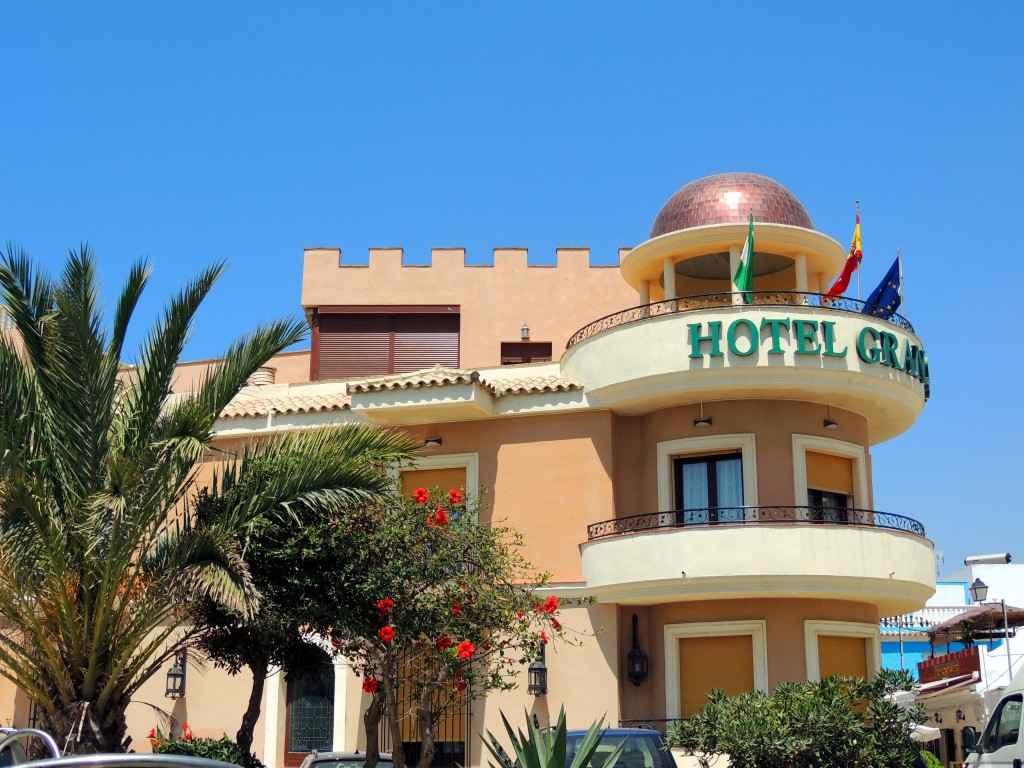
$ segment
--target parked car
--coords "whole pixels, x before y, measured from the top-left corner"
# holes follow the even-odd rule
[[[358,751],[339,751],[321,752],[313,751],[303,759],[300,768],[362,768],[365,762],[366,754]],[[384,768],[391,768],[393,762],[392,753],[380,753],[378,765]]]
[[[591,761],[589,768],[676,768],[675,761],[667,750],[662,736],[658,731],[639,728],[625,728],[621,729],[607,729]],[[586,734],[583,730],[572,730],[567,733],[566,768],[570,766],[576,753]],[[624,748],[617,761],[611,765],[606,765],[606,760],[616,748],[624,742]]]

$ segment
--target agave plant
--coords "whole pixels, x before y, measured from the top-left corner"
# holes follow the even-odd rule
[[[489,730],[484,744],[499,763],[491,768],[582,768],[589,765],[603,738],[603,717],[590,726],[568,766],[566,765],[567,747],[567,731],[564,708],[561,707],[556,724],[552,729],[549,718],[545,727],[541,727],[537,718],[526,713],[527,733],[515,732],[502,711],[501,716],[516,757],[514,761]],[[624,745],[620,744],[605,759],[604,764],[612,767],[621,754]]]
[[[86,247],[71,253],[58,279],[44,274],[22,253],[9,249],[0,259],[0,302],[14,326],[0,336],[0,670],[34,702],[45,726],[63,744],[76,724],[80,731],[78,751],[116,751],[127,748],[125,710],[142,684],[186,645],[192,631],[182,607],[189,597],[210,596],[242,614],[252,615],[258,600],[241,554],[239,532],[262,514],[296,512],[304,505],[329,505],[375,500],[388,491],[390,481],[380,471],[379,462],[408,456],[410,443],[395,433],[360,428],[306,433],[249,446],[217,473],[217,486],[230,488],[251,458],[289,455],[288,472],[268,480],[260,492],[239,501],[215,525],[196,527],[188,506],[219,414],[256,370],[272,356],[304,336],[302,320],[274,321],[235,341],[192,393],[168,396],[198,308],[222,272],[223,264],[206,269],[171,301],[143,343],[135,366],[123,366],[123,349],[130,321],[150,273],[141,261],[132,268],[106,328],[93,253]]]

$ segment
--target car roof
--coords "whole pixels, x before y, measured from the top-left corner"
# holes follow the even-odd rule
[[[638,728],[609,728],[602,731],[602,735],[609,736],[650,735],[661,737],[660,732],[652,729]],[[566,735],[575,736],[584,735],[589,731],[585,730],[569,730]]]
[[[329,752],[316,752],[313,762],[321,760],[358,759],[366,760],[366,752],[352,751],[333,751]],[[383,752],[379,754],[380,761],[393,761],[392,754]]]

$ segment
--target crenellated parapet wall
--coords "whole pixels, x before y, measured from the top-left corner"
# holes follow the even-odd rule
[[[520,328],[525,322],[531,330],[531,341],[552,343],[552,355],[558,360],[569,337],[579,328],[596,318],[637,304],[637,293],[623,280],[617,264],[594,265],[589,248],[556,248],[554,264],[530,263],[530,254],[526,248],[495,248],[490,264],[470,263],[464,248],[432,248],[428,263],[409,263],[402,248],[371,248],[366,263],[346,264],[339,248],[309,248],[304,253],[302,304],[307,310],[330,311],[330,307],[390,306],[457,305],[461,319],[460,366],[476,367],[500,364],[500,343],[520,340]]]

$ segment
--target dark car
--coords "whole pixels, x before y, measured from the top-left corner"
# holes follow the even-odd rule
[[[366,754],[360,752],[342,751],[320,752],[314,751],[302,760],[299,768],[362,768],[365,762]],[[393,761],[391,753],[380,753],[378,765],[382,768],[391,768]]]
[[[626,728],[622,729],[608,729],[603,732],[603,737],[587,768],[676,768],[675,761],[665,747],[664,741],[660,733],[653,730],[637,728]],[[565,768],[571,765],[577,751],[586,735],[586,731],[568,731]],[[624,749],[614,764],[606,765],[607,759],[621,743]]]

